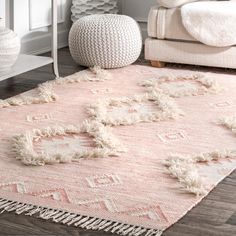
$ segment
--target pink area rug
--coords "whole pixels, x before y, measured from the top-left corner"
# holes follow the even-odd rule
[[[125,68],[106,71],[98,70],[86,71],[52,82],[44,84],[39,88],[16,97],[0,102],[0,212],[10,211],[83,228],[132,236],[147,235],[161,235],[163,231],[176,222],[205,197],[217,184],[236,168],[236,139],[235,135],[236,131],[236,76],[209,73],[197,75],[191,71],[170,69],[159,69],[146,66],[130,66]]]

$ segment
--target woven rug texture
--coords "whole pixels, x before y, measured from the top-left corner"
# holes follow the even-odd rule
[[[161,235],[163,231],[176,222],[204,198],[215,186],[236,168],[236,116],[236,76],[212,73],[199,74],[191,71],[178,69],[160,69],[147,66],[133,65],[124,68],[105,71],[100,70],[84,71],[59,80],[59,82],[49,82],[43,87],[25,93],[8,100],[0,101],[0,212],[13,211],[19,214],[26,214],[61,223],[78,227],[132,236],[145,235]]]

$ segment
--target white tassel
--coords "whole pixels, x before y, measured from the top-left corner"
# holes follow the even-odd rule
[[[162,234],[163,230],[153,229],[149,229],[139,226],[131,225],[98,218],[95,217],[85,216],[56,209],[47,208],[24,203],[16,202],[0,198],[0,213],[6,211],[8,212],[13,211],[18,214],[22,214],[32,216],[36,215],[39,218],[46,220],[53,220],[54,222],[79,227],[83,229],[87,229],[96,230],[107,232],[114,233],[125,236],[139,236],[146,233],[146,236],[152,236],[150,235],[159,236]]]

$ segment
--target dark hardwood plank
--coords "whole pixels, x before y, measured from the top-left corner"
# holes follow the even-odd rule
[[[236,235],[236,171],[235,171],[215,188],[199,205],[194,208],[178,222],[163,233],[163,236],[232,236]],[[64,235],[79,236],[107,236],[112,235],[102,232],[94,232],[81,230],[75,227],[71,227],[31,217],[20,215],[16,215],[13,213],[4,213],[0,215],[0,235],[3,236],[13,235],[36,236],[60,236]],[[51,66],[46,66],[38,69],[4,81],[0,82],[0,99],[2,99],[10,97],[36,87],[40,83],[54,79],[52,73]],[[78,67],[73,61],[70,55],[68,48],[59,50],[59,56],[60,72],[61,76],[69,75],[77,71],[84,69],[83,67]],[[210,71],[218,73],[224,73],[235,74],[234,70],[186,66],[184,67],[196,71]],[[142,57],[137,62],[137,64],[147,64]],[[167,65],[178,69],[178,68],[182,69],[184,66],[176,65]]]
[[[34,88],[39,84],[49,80],[53,80],[54,79],[54,75],[52,73],[52,65],[48,65],[35,70],[34,70],[6,80],[0,82],[0,99],[4,99],[21,93],[30,89]],[[85,69],[84,67],[80,67],[76,65],[76,64],[71,57],[68,48],[64,48],[64,49],[59,50],[59,65],[60,76],[64,77],[65,76],[72,74],[80,70]],[[46,57],[50,54],[46,53],[45,55]]]

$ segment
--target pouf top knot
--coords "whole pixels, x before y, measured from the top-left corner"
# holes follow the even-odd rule
[[[128,16],[111,14],[101,14],[97,15],[93,15],[82,17],[73,24],[69,36],[69,44],[71,55],[76,62],[81,65],[90,67],[95,65],[104,68],[116,68],[125,66],[131,64],[137,60],[141,52],[142,46],[142,39],[140,29],[138,24],[135,20]]]

